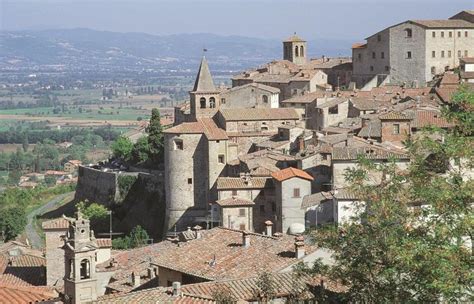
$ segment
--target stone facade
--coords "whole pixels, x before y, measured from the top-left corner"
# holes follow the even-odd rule
[[[306,57],[306,41],[298,37],[296,33],[283,42],[283,58],[296,64],[301,65],[305,64],[307,60]]]
[[[220,108],[225,108],[279,108],[279,96],[280,90],[266,85],[252,83],[241,86],[234,87],[228,90],[222,91],[219,96],[220,100]]]
[[[65,267],[64,250],[61,248],[64,244],[63,237],[67,234],[68,228],[63,226],[64,227],[51,228],[47,229],[43,228],[45,234],[46,260],[46,264],[47,286],[62,286],[65,273]]]

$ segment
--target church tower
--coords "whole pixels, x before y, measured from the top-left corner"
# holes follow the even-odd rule
[[[298,65],[303,65],[307,62],[306,51],[306,41],[297,36],[295,32],[294,35],[288,38],[287,40],[283,41],[283,59],[290,61]]]
[[[65,239],[65,244],[63,247],[65,254],[65,267],[64,288],[65,302],[73,304],[83,303],[93,301],[97,299],[96,257],[96,253],[98,249],[94,235],[90,228],[90,222],[82,216],[80,210],[78,210],[76,219],[69,219],[69,229]]]
[[[208,117],[212,117],[217,111],[219,107],[220,103],[219,96],[219,92],[214,85],[213,81],[206,58],[203,56],[195,82],[193,89],[190,93],[191,115],[195,121],[197,118]]]

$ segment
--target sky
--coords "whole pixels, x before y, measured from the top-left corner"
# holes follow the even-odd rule
[[[410,19],[445,19],[464,9],[474,9],[474,0],[304,0],[120,0],[0,0],[0,29],[5,30],[31,30],[75,28],[86,28],[119,32],[141,32],[160,35],[187,33],[211,33],[223,35],[234,35],[273,39],[286,37],[295,32],[307,39],[345,39],[360,40],[385,27]]]

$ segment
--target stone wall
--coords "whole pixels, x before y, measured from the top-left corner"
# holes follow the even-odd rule
[[[62,238],[66,233],[68,229],[59,229],[55,230],[49,230],[45,231],[46,255],[46,263],[47,285],[50,286],[63,286],[63,278],[65,274],[65,268],[64,251],[61,247],[65,244]]]
[[[111,205],[118,199],[117,182],[117,175],[113,172],[106,172],[96,169],[88,167],[80,166],[78,172],[78,181],[75,196],[75,201],[82,201],[87,200],[93,202],[99,202],[106,205]]]

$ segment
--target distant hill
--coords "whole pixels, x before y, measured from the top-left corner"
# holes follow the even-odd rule
[[[72,69],[93,69],[97,68],[136,69],[156,68],[181,70],[190,68],[194,68],[202,54],[203,47],[209,50],[206,54],[214,69],[223,70],[236,70],[261,64],[273,59],[281,59],[281,41],[237,36],[222,36],[211,34],[186,34],[159,36],[142,33],[122,33],[102,31],[87,29],[63,29],[59,30],[25,31],[0,31],[0,63],[1,67],[12,65],[16,67],[30,67],[38,65],[64,65]],[[312,57],[324,55],[329,56],[350,55],[350,41],[332,40],[308,40],[309,55]]]

